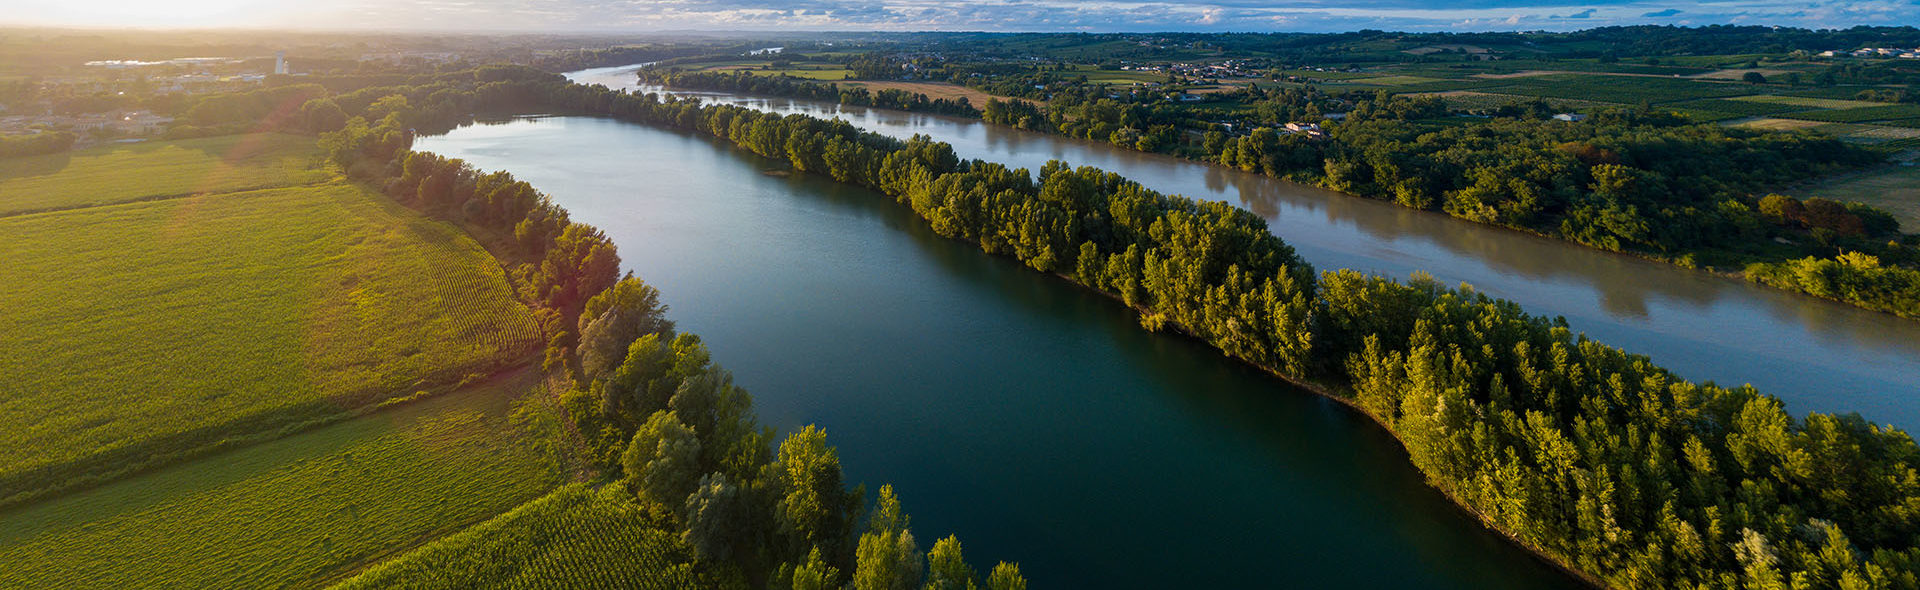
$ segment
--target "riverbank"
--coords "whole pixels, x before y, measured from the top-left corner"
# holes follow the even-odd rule
[[[1678,255],[1666,255],[1640,248],[1602,248],[1564,237],[1553,232],[1507,224],[1479,221],[1462,217],[1448,216],[1467,222],[1489,227],[1515,231],[1524,234],[1567,243],[1576,247],[1649,261],[1688,270],[1704,271],[1710,274],[1746,280],[1745,266],[1753,263],[1764,262],[1781,263],[1798,257],[1767,261],[1724,249],[1702,249]],[[1844,297],[1823,297],[1797,289],[1792,289],[1761,281],[1747,281],[1798,297],[1806,297],[1833,302],[1877,314],[1893,315],[1904,320],[1920,315],[1920,309],[1909,313],[1899,313],[1883,309],[1869,302],[1860,302]],[[1131,145],[1113,144],[1117,148],[1148,154],[1165,155],[1208,167],[1227,168],[1217,163],[1183,154],[1169,154],[1164,152],[1140,150]],[[1280,178],[1338,192],[1341,186],[1321,176],[1301,179],[1289,177]],[[1387,203],[1429,213],[1438,213],[1432,209],[1406,206],[1389,199],[1374,198],[1352,193],[1340,192],[1350,197]],[[1737,268],[1716,268],[1711,260],[1705,263],[1697,261],[1700,257],[1726,259],[1720,266],[1733,266]],[[695,87],[688,89],[703,92],[710,90]],[[998,124],[985,120],[983,114],[982,123],[992,125]],[[1050,135],[1059,135],[1044,131],[1034,131]],[[1769,243],[1767,247],[1780,248]]]

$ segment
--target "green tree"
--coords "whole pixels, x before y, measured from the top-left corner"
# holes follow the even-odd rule
[[[904,513],[890,485],[882,485],[877,503],[871,514],[867,532],[860,538],[856,553],[856,566],[852,584],[856,590],[916,590],[923,578],[924,568],[920,552],[908,525],[908,518]]]
[[[826,444],[824,432],[811,424],[787,437],[781,444],[775,461],[768,466],[769,478],[778,493],[774,511],[777,531],[787,540],[789,549],[796,553],[809,547],[825,549],[830,555],[842,555],[852,530],[851,512],[859,505],[859,495],[844,489],[841,469],[836,450]]]
[[[819,547],[812,548],[803,564],[792,570],[790,587],[794,590],[839,590],[839,570],[827,564]]]
[[[1027,590],[1027,581],[1021,573],[1018,564],[1004,562],[1000,562],[990,572],[986,585],[989,590]]]
[[[925,590],[977,590],[976,575],[973,569],[965,562],[960,541],[954,536],[949,536],[936,542],[928,554],[928,569]]]
[[[598,380],[624,361],[631,344],[644,335],[653,334],[672,336],[674,324],[664,316],[668,307],[660,301],[659,291],[638,278],[630,275],[587,301],[579,320],[580,343],[577,347],[583,379],[590,381]]]
[[[643,501],[675,508],[682,506],[700,479],[699,462],[700,445],[692,430],[679,422],[671,412],[659,411],[650,416],[636,433],[622,458],[627,484]]]
[[[700,479],[692,493],[688,496],[680,514],[684,527],[681,538],[694,552],[698,559],[712,563],[726,562],[739,552],[738,548],[750,539],[751,519],[740,490],[721,473],[710,473]]]

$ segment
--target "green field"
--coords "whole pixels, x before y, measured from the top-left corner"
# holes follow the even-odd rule
[[[1852,123],[1885,120],[1896,120],[1920,117],[1920,105],[1907,104],[1889,105],[1875,102],[1878,106],[1837,110],[1806,111],[1779,115],[1783,117],[1819,121]]]
[[[507,511],[557,484],[556,471],[525,442],[526,435],[508,419],[510,402],[538,382],[534,371],[514,377],[234,451],[0,513],[0,588],[236,588],[313,587],[347,575],[378,559]]]
[[[1656,104],[1706,98],[1716,98],[1752,94],[1755,90],[1748,84],[1703,82],[1682,79],[1593,75],[1557,74],[1507,80],[1512,84],[1487,88],[1486,92],[1556,98],[1590,100],[1634,105],[1644,102]]]
[[[1865,173],[1844,176],[1816,184],[1800,192],[1809,197],[1820,197],[1844,202],[1851,201],[1863,202],[1892,214],[1899,219],[1903,230],[1910,232],[1920,229],[1920,166],[1890,166]]]
[[[851,70],[842,69],[789,69],[767,70],[745,70],[753,74],[764,76],[782,76],[823,81],[838,81],[848,79],[851,74]]]
[[[0,159],[0,215],[69,208],[200,193],[211,193],[312,184],[328,180],[327,172],[315,165],[320,156],[312,138],[277,134],[255,134],[174,141],[108,145],[70,153]]]
[[[578,484],[567,486],[481,525],[437,541],[382,564],[338,586],[334,590],[377,589],[462,589],[485,588],[520,589],[602,588],[680,589],[706,586],[692,575],[689,552],[672,533],[655,526],[622,487],[610,485],[597,490]]]
[[[333,184],[170,199],[0,218],[6,263],[0,270],[0,363],[0,381],[9,385],[0,410],[0,500],[169,459],[169,455],[293,425],[521,363],[539,344],[531,314],[515,298],[497,261],[456,228],[421,216],[355,185]]]
[[[1817,108],[1789,101],[1804,100],[1819,101],[1819,99],[1795,99],[1788,97],[1762,96],[1749,96],[1724,99],[1711,98],[1672,103],[1665,105],[1676,109],[1708,111],[1743,116],[1761,116],[1789,112],[1800,111]],[[1789,98],[1783,101],[1765,100],[1758,99],[1776,99]]]
[[[1434,78],[1406,75],[1387,76],[1353,79],[1349,82],[1365,84],[1388,86],[1406,86],[1439,82],[1443,80]]]
[[[1788,105],[1809,108],[1832,109],[1846,109],[1885,106],[1886,103],[1881,103],[1866,101],[1820,98],[1797,96],[1781,96],[1758,95],[1737,97],[1729,99],[1739,101]]]

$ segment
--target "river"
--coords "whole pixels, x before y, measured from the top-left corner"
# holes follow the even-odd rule
[[[1114,171],[1157,191],[1235,203],[1264,217],[1272,229],[1319,269],[1350,268],[1402,278],[1422,270],[1449,284],[1469,283],[1481,292],[1518,302],[1534,314],[1565,317],[1574,329],[1606,343],[1646,356],[1686,377],[1729,385],[1748,383],[1787,401],[1789,411],[1859,412],[1870,420],[1910,428],[1920,424],[1920,323],[1723,277],[1371,200],[1170,157],[962,119],[805,101],[701,92],[680,93],[767,111],[843,118],[864,129],[903,138],[919,133],[952,144],[960,157],[983,159],[1036,170],[1051,158]],[[577,82],[658,93],[662,88],[638,86],[631,66],[585,70],[568,75]]]
[[[912,213],[877,194],[815,177],[762,174],[780,165],[702,138],[607,119],[548,116],[466,127],[417,141],[416,148],[511,172],[552,195],[578,221],[600,227],[619,245],[623,265],[658,287],[681,329],[702,335],[719,362],[753,393],[762,421],[783,431],[818,423],[838,447],[849,481],[895,484],[924,551],[939,537],[957,533],[976,567],[1017,560],[1037,588],[1565,588],[1575,582],[1489,531],[1424,484],[1395,441],[1346,407],[1290,387],[1190,340],[1144,332],[1132,311],[1079,287],[933,234]]]

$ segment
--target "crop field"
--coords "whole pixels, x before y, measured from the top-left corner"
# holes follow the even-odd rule
[[[1356,83],[1389,86],[1403,86],[1429,83],[1443,81],[1436,78],[1406,75],[1397,75],[1354,79],[1349,81]]]
[[[1668,104],[1669,107],[1687,110],[1710,111],[1742,116],[1761,116],[1789,112],[1808,110],[1814,107],[1779,101],[1750,101],[1745,98],[1782,98],[1780,97],[1738,97],[1727,99],[1701,99]]]
[[[1534,97],[1494,94],[1469,91],[1450,91],[1445,92],[1413,94],[1416,96],[1430,96],[1444,99],[1452,108],[1465,109],[1492,109],[1507,105],[1532,101]],[[1558,108],[1577,110],[1599,109],[1620,106],[1613,104],[1589,101],[1560,99],[1550,99],[1548,102]]]
[[[1851,100],[1861,92],[1872,88],[1864,86],[1835,86],[1829,87],[1792,91],[1783,94],[1784,96]]]
[[[1867,203],[1890,213],[1900,220],[1902,229],[1910,232],[1920,227],[1920,166],[1889,166],[1860,174],[1846,175],[1818,183],[1801,192],[1807,196],[1816,196],[1844,202],[1855,201]]]
[[[844,69],[834,69],[810,70],[782,70],[764,73],[771,75],[781,75],[814,80],[831,81],[845,80],[851,76],[851,71]]]
[[[108,145],[70,153],[0,159],[0,215],[105,204],[173,196],[313,184],[327,180],[328,174],[316,165],[320,154],[312,138],[278,134],[253,134],[174,141]]]
[[[1768,95],[1756,95],[1730,98],[1734,101],[1788,105],[1810,108],[1831,109],[1847,109],[1885,106],[1886,103],[1842,99],[1809,97],[1804,96]]]
[[[1514,84],[1484,89],[1488,92],[1557,98],[1593,100],[1626,104],[1637,104],[1643,102],[1658,104],[1705,98],[1716,98],[1750,94],[1755,91],[1746,84],[1700,82],[1689,80],[1663,78],[1589,75],[1555,75],[1516,79]]]
[[[1808,111],[1782,114],[1781,117],[1819,121],[1849,123],[1854,123],[1883,120],[1895,120],[1920,117],[1920,105],[1904,104],[1837,110]]]
[[[705,586],[692,573],[688,551],[671,532],[655,527],[639,506],[623,497],[627,492],[619,486],[607,486],[597,490],[574,483],[487,522],[399,556],[337,586],[333,590],[380,589],[449,589],[498,588],[502,589],[629,588],[672,590]]]
[[[531,314],[517,301],[496,260],[456,228],[421,216],[355,185],[332,184],[192,197],[0,218],[7,262],[0,275],[0,374],[10,391],[0,401],[0,500],[89,477],[125,471],[187,450],[267,432],[518,364],[540,344]]]
[[[381,558],[507,511],[559,484],[555,469],[527,444],[526,435],[508,419],[513,399],[538,383],[533,370],[465,390],[190,462],[0,513],[0,588],[238,588],[313,587],[341,578]]]

